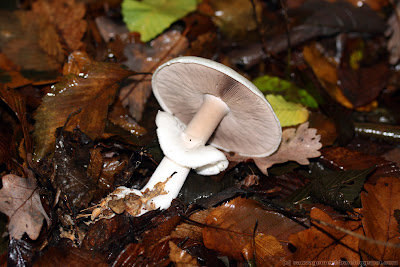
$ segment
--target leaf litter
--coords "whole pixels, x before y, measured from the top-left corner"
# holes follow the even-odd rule
[[[390,1],[362,1],[361,8],[353,1],[285,1],[268,3],[260,1],[204,1],[187,15],[181,14],[145,43],[140,40],[140,32],[129,32],[121,19],[121,5],[110,0],[101,5],[68,0],[54,1],[36,0],[15,11],[1,10],[2,18],[0,39],[1,119],[0,151],[3,186],[0,193],[20,201],[19,193],[29,199],[23,203],[2,207],[8,217],[9,249],[2,254],[1,261],[13,265],[97,265],[221,266],[240,265],[279,266],[298,261],[318,261],[341,262],[355,266],[367,261],[398,262],[399,209],[396,198],[399,169],[395,162],[397,145],[394,139],[385,138],[386,131],[375,131],[372,136],[355,131],[354,125],[372,125],[371,129],[393,128],[400,120],[395,104],[398,92],[397,43],[396,28],[398,18]],[[266,158],[245,158],[227,153],[232,162],[227,170],[217,176],[201,178],[191,173],[183,194],[196,187],[190,198],[180,197],[166,210],[153,210],[139,217],[134,216],[143,202],[132,194],[122,199],[111,196],[120,185],[141,189],[156,167],[161,155],[154,132],[153,113],[158,107],[151,93],[151,73],[161,64],[179,55],[200,55],[223,63],[253,80],[264,77],[290,84],[288,92],[268,90],[296,103],[303,103],[301,119],[291,123],[298,127],[284,129],[282,143],[278,151]],[[8,189],[7,181],[11,176],[13,182],[22,181],[15,191]],[[159,190],[148,192],[148,198],[164,193],[161,184]],[[208,192],[211,185],[219,185],[212,193]],[[287,125],[285,118],[277,114],[283,125]],[[24,179],[24,170],[34,172]]]

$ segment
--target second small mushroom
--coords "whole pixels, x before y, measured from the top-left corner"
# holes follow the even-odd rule
[[[194,169],[201,175],[214,175],[226,169],[228,162],[224,154],[216,148],[229,152],[233,151],[242,156],[257,157],[265,157],[276,151],[281,141],[282,130],[279,121],[270,105],[261,92],[248,80],[230,68],[219,63],[206,59],[195,57],[180,57],[169,61],[159,67],[153,75],[152,82],[153,92],[160,105],[165,112],[159,111],[156,120],[158,139],[165,156],[146,185],[141,191],[152,190],[158,185],[163,184],[163,193],[151,199],[142,209],[141,214],[151,209],[157,208],[166,209],[177,196],[186,179],[190,169]]]

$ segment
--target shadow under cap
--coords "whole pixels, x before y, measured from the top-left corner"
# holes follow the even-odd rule
[[[206,59],[195,57],[180,57],[160,66],[154,74],[152,80],[153,92],[161,107],[181,120],[184,124],[188,124],[202,104],[204,95],[208,94],[218,97],[228,105],[230,111],[222,120],[211,137],[208,143],[223,150],[235,152],[243,156],[262,157],[270,155],[278,148],[281,141],[282,130],[279,121],[270,105],[263,94],[249,81],[241,75],[228,67],[219,63]]]

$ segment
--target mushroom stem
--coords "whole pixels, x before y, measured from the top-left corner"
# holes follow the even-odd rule
[[[207,142],[221,121],[224,117],[230,110],[228,106],[218,97],[209,94],[205,94],[203,100],[203,102],[199,109],[187,126],[184,132],[185,133],[184,137],[187,144],[193,143],[195,144],[201,140],[203,146]]]
[[[168,204],[168,208],[170,205],[170,201],[177,196],[180,190],[183,185],[190,170],[190,168],[182,166],[176,163],[167,157],[164,157],[153,174],[148,182],[141,191],[145,191],[146,189],[153,190],[157,187],[157,183],[162,182],[160,183],[165,183],[164,189],[171,197],[169,203],[163,203]],[[159,205],[155,206],[163,208]]]

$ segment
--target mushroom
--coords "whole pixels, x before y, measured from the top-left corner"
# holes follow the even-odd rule
[[[212,175],[224,170],[228,164],[226,157],[218,148],[228,152],[233,151],[242,156],[255,157],[265,157],[276,151],[281,141],[282,131],[279,121],[270,105],[263,94],[248,80],[230,68],[214,61],[197,57],[188,56],[173,59],[162,65],[154,72],[152,79],[153,92],[164,112],[159,111],[156,118],[157,132],[161,148],[165,156],[146,185],[141,191],[152,190],[161,182],[164,186],[164,193],[152,198],[143,209],[142,214],[148,209],[158,208],[165,209],[170,206],[172,199],[176,198],[191,168],[204,175]]]

